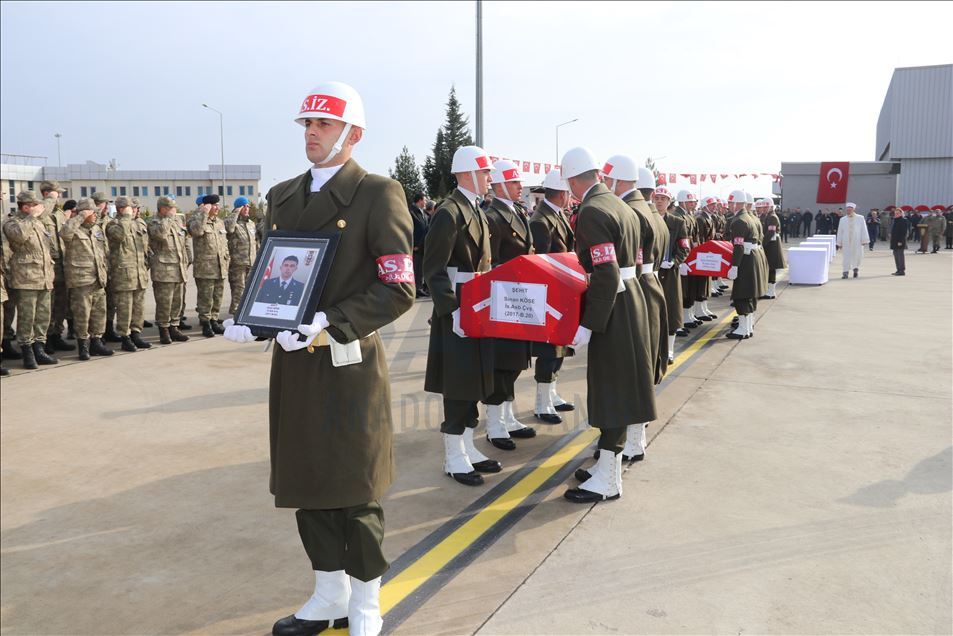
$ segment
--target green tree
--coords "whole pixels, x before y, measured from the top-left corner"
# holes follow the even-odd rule
[[[424,192],[424,187],[420,177],[420,172],[416,163],[414,156],[410,154],[407,146],[404,146],[400,154],[395,161],[395,166],[393,170],[389,170],[389,174],[391,178],[399,182],[403,187],[406,200],[409,206],[412,196],[417,192]]]
[[[445,123],[438,129],[436,138],[431,155],[426,158],[423,169],[423,174],[430,197],[438,201],[448,195],[456,186],[456,182],[450,171],[453,155],[459,147],[473,144],[468,124],[468,118],[463,114],[460,103],[457,99],[455,93],[455,89],[452,86],[447,103]]]
[[[645,167],[649,169],[653,174],[655,178],[655,183],[658,184],[658,179],[659,173],[656,168],[655,161],[652,157],[647,157],[645,164]]]

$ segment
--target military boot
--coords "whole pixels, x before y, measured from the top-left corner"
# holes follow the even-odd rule
[[[170,336],[170,327],[159,327],[160,344],[167,345],[172,343],[172,340]]]
[[[2,339],[2,358],[8,360],[18,360],[22,358],[22,354],[16,349],[12,339]]]
[[[143,320],[143,327],[146,328],[150,328],[154,326],[152,322],[147,320]]]
[[[33,349],[29,346],[25,346],[21,348],[22,358],[22,365],[24,369],[31,370],[38,368],[37,362],[34,355]]]
[[[47,333],[46,352],[52,354],[56,351],[71,351],[76,350],[76,346],[65,341],[61,335],[52,333]]]
[[[224,334],[225,329],[223,325],[219,321],[212,319],[214,320],[210,320],[210,324],[214,333],[218,335]]]
[[[1,366],[0,367],[0,376],[8,376],[10,372],[9,371],[9,370]]]
[[[212,327],[210,321],[201,321],[202,333],[206,338],[210,338],[215,336],[215,332]]]
[[[131,339],[132,341],[138,349],[146,349],[151,348],[152,345],[146,341],[141,337],[141,332],[137,331],[131,331]]]
[[[67,324],[68,326],[66,340],[75,340],[76,338],[75,330],[74,325],[74,319],[67,319]]]
[[[182,334],[176,326],[173,325],[168,328],[168,332],[170,337],[172,341],[179,342],[184,342],[189,340],[189,336]]]
[[[38,341],[35,341],[32,346],[33,355],[38,365],[50,365],[57,364],[58,360],[51,355],[48,355],[45,350],[45,344]]]
[[[188,330],[192,329],[192,326],[186,322],[185,316],[181,316],[179,321],[178,328],[180,330]]]
[[[121,336],[121,350],[128,352],[135,352],[139,350],[129,336]]]
[[[92,337],[90,341],[90,356],[103,356],[105,357],[113,355],[114,351],[107,347],[99,337]]]
[[[90,359],[90,344],[88,339],[79,339],[78,342],[78,358],[82,361],[86,361]]]
[[[106,329],[104,333],[103,339],[107,342],[122,342],[122,337],[115,331],[112,319],[107,319],[106,324]]]

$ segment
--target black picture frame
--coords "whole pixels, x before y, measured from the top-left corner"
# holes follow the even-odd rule
[[[335,255],[340,238],[340,233],[315,233],[275,230],[268,233],[262,243],[246,284],[235,318],[235,323],[249,327],[252,334],[258,337],[272,338],[282,330],[295,331],[300,323],[310,323],[315,313]],[[281,289],[281,273],[286,260],[288,268],[295,264],[285,289]]]

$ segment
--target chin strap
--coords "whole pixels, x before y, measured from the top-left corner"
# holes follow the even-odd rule
[[[343,148],[345,142],[353,126],[349,123],[345,125],[345,126],[341,134],[329,153],[322,161],[314,163],[319,166],[324,165],[331,161]]]

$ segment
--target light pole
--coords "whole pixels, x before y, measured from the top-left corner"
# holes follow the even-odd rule
[[[218,114],[220,119],[220,132],[221,154],[221,169],[222,191],[222,199],[223,203],[222,207],[224,207],[224,201],[226,192],[225,185],[225,173],[224,150],[223,114],[222,112],[204,103],[203,102],[202,106]]]
[[[575,118],[569,121],[564,122],[556,126],[556,156],[555,163],[560,163],[559,146],[559,128],[565,125],[573,123],[579,120]]]
[[[476,0],[476,145],[483,148],[483,84],[482,61],[482,0]]]
[[[59,133],[55,133],[54,136],[57,142],[58,162],[58,167],[62,166],[61,155],[60,138],[63,136]]]

